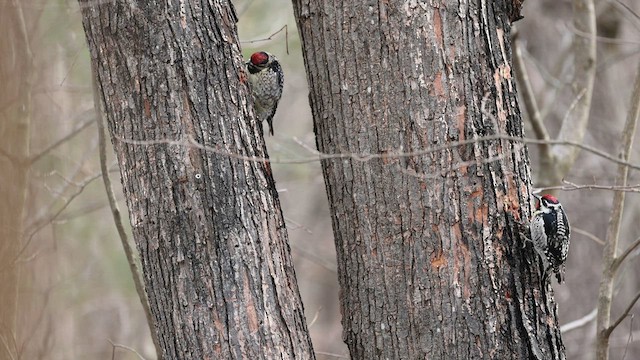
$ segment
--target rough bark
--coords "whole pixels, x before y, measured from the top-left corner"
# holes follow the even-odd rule
[[[345,341],[354,359],[561,359],[565,357],[551,287],[540,283],[540,268],[530,245],[524,248],[515,223],[530,217],[529,194],[531,180],[527,150],[518,141],[481,141],[457,147],[452,144],[497,134],[522,137],[522,123],[512,76],[509,14],[515,13],[511,2],[478,0],[445,3],[373,1],[350,3],[326,1],[294,0],[294,9],[303,45],[318,149],[324,153],[351,153],[351,158],[325,159],[322,164],[331,210],[337,253]]]
[[[101,102],[119,164],[135,242],[139,251],[154,324],[165,359],[314,358],[287,242],[287,235],[269,163],[248,161],[227,154],[266,157],[266,149],[251,109],[235,24],[237,20],[231,2],[187,0],[173,2],[155,1],[111,2],[80,1],[85,29],[99,88]],[[210,150],[189,146],[192,139]]]

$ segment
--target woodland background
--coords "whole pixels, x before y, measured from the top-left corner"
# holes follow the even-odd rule
[[[16,2],[5,0],[0,3],[0,27],[7,36],[0,43],[0,120],[11,115],[16,104],[14,89],[27,85],[31,106],[23,110],[29,111],[29,151],[32,157],[24,218],[27,234],[20,260],[20,324],[15,346],[23,350],[24,359],[105,359],[116,353],[118,359],[138,359],[130,347],[146,358],[153,358],[153,347],[100,180],[89,58],[77,1],[35,0]],[[274,121],[275,136],[266,138],[291,242],[296,272],[314,345],[320,359],[346,357],[347,351],[342,341],[334,246],[326,195],[319,163],[277,164],[300,154],[313,154],[315,146],[305,73],[291,3],[287,0],[234,0],[239,19],[238,26],[245,56],[259,49],[278,55],[285,70],[285,90]],[[598,65],[590,120],[585,143],[616,155],[640,51],[640,6],[633,0],[620,1],[596,1],[598,16]],[[547,129],[554,138],[573,100],[568,87],[572,63],[568,49],[574,36],[579,36],[571,26],[571,1],[525,1],[522,19],[517,24],[525,62]],[[561,325],[583,317],[595,308],[600,276],[602,247],[593,238],[604,239],[613,193],[605,189],[573,189],[567,184],[558,194],[575,230],[567,266],[566,285],[554,285]],[[577,184],[612,185],[617,165],[583,152],[565,180]],[[611,358],[640,358],[640,325],[632,315],[612,334]],[[628,193],[621,234],[622,247],[640,237],[640,173],[631,170],[629,182],[636,191]],[[613,317],[619,314],[640,287],[640,261],[633,258],[618,276]],[[595,321],[563,334],[569,360],[588,358],[593,348]],[[27,35],[29,52],[11,53],[12,41],[20,41],[20,34]],[[534,179],[539,177],[537,170],[537,147],[529,145]],[[114,185],[119,186],[117,165],[109,154]],[[640,162],[639,146],[634,146],[632,163]],[[2,129],[3,143],[16,134]],[[526,136],[533,136],[525,113]],[[13,14],[22,14],[23,19],[8,18]],[[11,182],[0,185],[11,189]]]

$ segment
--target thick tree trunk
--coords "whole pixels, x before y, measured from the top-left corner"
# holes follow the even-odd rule
[[[119,164],[135,242],[139,251],[156,332],[166,359],[203,359],[314,358],[287,242],[287,235],[269,163],[243,160],[237,155],[265,157],[266,149],[249,106],[249,98],[235,25],[237,20],[231,2],[187,0],[175,2],[157,1],[111,2],[82,0],[80,5],[103,108]],[[208,147],[207,151],[189,145],[192,140]]]
[[[294,0],[294,9],[302,39],[318,148],[322,153],[354,154],[349,158],[323,160],[322,164],[330,203],[338,257],[344,337],[353,359],[563,359],[564,351],[557,324],[556,307],[550,288],[541,284],[537,257],[518,235],[516,222],[528,220],[530,179],[528,151],[520,142],[503,140],[479,141],[459,147],[453,144],[494,135],[522,137],[522,126],[511,69],[510,17],[518,11],[504,1],[444,2],[438,5],[420,1],[321,2],[309,0]]]

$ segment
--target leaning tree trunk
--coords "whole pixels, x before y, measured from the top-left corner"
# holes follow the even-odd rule
[[[314,358],[287,242],[287,235],[269,163],[248,160],[242,157],[266,157],[266,149],[249,103],[248,91],[235,25],[237,19],[231,2],[188,0],[176,2],[156,1],[114,2],[81,0],[80,4],[103,109],[119,164],[135,242],[139,251],[155,329],[165,359]]]
[[[528,153],[522,142],[507,140],[480,141],[480,137],[522,136],[522,125],[511,68],[510,15],[516,17],[519,10],[504,1],[444,2],[437,4],[419,1],[320,2],[309,0],[294,0],[294,9],[302,39],[318,148],[322,153],[343,155],[322,162],[332,215],[337,253],[345,341],[354,359],[560,359],[565,355],[558,327],[555,304],[550,288],[542,284],[534,253],[517,234],[517,223],[529,217],[530,171]]]

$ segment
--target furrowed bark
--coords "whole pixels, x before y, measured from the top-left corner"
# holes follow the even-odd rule
[[[252,110],[236,30],[237,19],[231,2],[186,0],[174,2],[150,1],[126,2],[80,1],[84,24],[106,120],[118,161],[135,243],[139,252],[156,333],[165,359],[314,358],[287,241],[287,234],[269,163],[243,160],[227,154],[266,157],[266,149]],[[211,149],[192,146],[194,141]]]
[[[349,158],[322,160],[322,165],[330,204],[337,252],[345,340],[354,359],[565,359],[551,287],[540,283],[537,259],[530,246],[524,248],[516,223],[528,221],[530,181],[529,157],[525,146],[517,141],[497,140],[457,146],[423,156],[401,155],[492,134],[522,137],[522,124],[511,67],[510,16],[514,13],[512,2],[498,1],[447,2],[434,6],[424,2],[371,1],[351,4],[327,1],[294,0],[294,10],[301,35],[318,149],[323,153],[360,154]],[[387,155],[370,159],[366,154]]]

